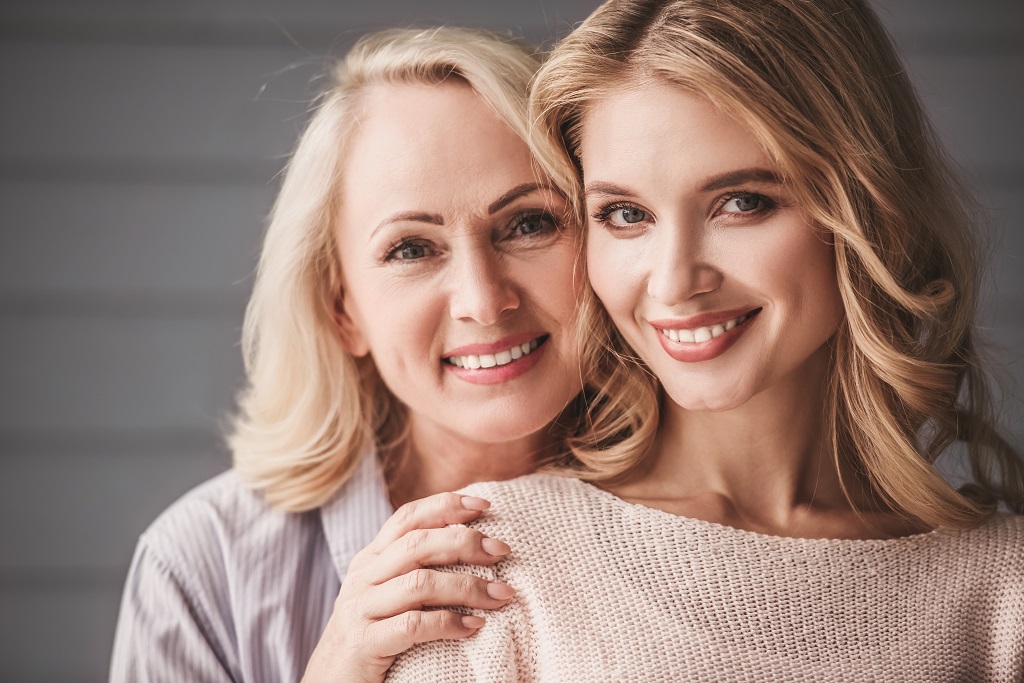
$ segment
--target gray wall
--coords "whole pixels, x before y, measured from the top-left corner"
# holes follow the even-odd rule
[[[158,512],[192,485],[229,466],[217,429],[240,383],[239,328],[263,225],[276,188],[276,176],[301,127],[326,54],[342,52],[365,29],[417,21],[501,26],[535,41],[563,34],[595,5],[584,0],[343,2],[338,0],[180,0],[160,3],[131,0],[6,0],[0,8],[0,223],[0,659],[0,681],[98,681],[104,679],[120,590],[135,539]],[[990,208],[1004,243],[997,255],[986,321],[1019,383],[1024,379],[1024,225],[1017,195],[1024,189],[1024,4],[1016,0],[878,0],[878,7],[895,34],[937,125]],[[1014,439],[1024,444],[1019,403],[1012,411]]]

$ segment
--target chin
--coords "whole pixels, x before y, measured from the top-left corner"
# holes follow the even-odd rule
[[[751,398],[752,394],[746,391],[738,390],[742,387],[733,386],[731,391],[726,393],[718,389],[705,392],[695,391],[691,385],[684,390],[678,387],[665,389],[668,396],[674,403],[684,410],[698,412],[721,412],[731,410],[742,406]]]

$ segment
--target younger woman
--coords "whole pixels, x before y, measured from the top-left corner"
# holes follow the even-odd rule
[[[592,430],[576,446],[578,479],[541,475],[468,488],[495,504],[473,527],[510,543],[515,552],[494,567],[461,571],[509,582],[519,594],[471,639],[417,648],[397,662],[389,680],[747,681],[752,680],[1021,681],[1024,673],[1024,517],[996,512],[999,503],[1024,512],[1024,467],[992,424],[974,330],[978,276],[976,226],[888,38],[866,2],[859,0],[610,0],[559,46],[534,83],[534,117],[540,128],[539,151],[554,175],[581,193],[587,217],[587,269],[598,300],[583,319],[590,367],[604,391],[591,406]],[[966,444],[977,484],[965,492],[952,489],[932,467],[936,457],[958,439]]]

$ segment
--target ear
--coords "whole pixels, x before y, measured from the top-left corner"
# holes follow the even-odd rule
[[[355,357],[363,357],[369,354],[370,350],[360,328],[346,308],[344,290],[339,290],[334,306],[333,317],[343,347]]]

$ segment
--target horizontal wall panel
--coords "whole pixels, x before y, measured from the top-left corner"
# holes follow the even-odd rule
[[[1019,124],[1024,118],[1024,88],[1014,87],[1024,70],[1024,53],[994,57],[974,56],[943,56],[929,55],[908,58],[908,70],[941,137],[956,159],[969,168],[988,176],[994,171],[1020,170],[1024,145],[1018,133]]]
[[[90,589],[11,590],[9,586],[0,587],[0,681],[15,683],[99,683],[107,680],[109,663],[122,588],[114,582],[104,586]]]
[[[991,270],[986,285],[986,297],[993,311],[986,321],[998,330],[1003,326],[1024,331],[1024,214],[1019,210],[1021,188],[1012,186],[997,186],[981,192],[981,201],[988,210],[992,228],[992,242],[989,260]],[[1019,339],[1018,356],[1024,358],[1024,339]],[[1021,367],[1021,385],[1024,390],[1024,367]]]
[[[216,426],[233,403],[233,393],[241,385],[242,368],[238,345],[240,320],[203,319],[189,320],[75,318],[7,318],[0,320],[0,431],[27,431],[189,429],[205,430]]]
[[[0,78],[5,84],[9,100],[18,104],[0,110],[0,174],[16,181],[20,172],[39,178],[49,169],[59,177],[75,171],[86,180],[93,171],[101,176],[119,171],[126,181],[134,174],[159,176],[163,168],[172,177],[187,179],[190,172],[204,181],[243,178],[253,182],[259,174],[273,175],[267,165],[286,158],[303,122],[313,87],[308,82],[323,70],[323,62],[294,49],[239,49],[74,45],[0,44]],[[957,157],[971,166],[982,169],[1020,166],[1020,144],[1006,144],[1016,139],[1017,123],[1024,118],[1024,89],[1008,87],[1024,69],[1024,53],[987,57],[924,55],[910,58],[910,69],[939,128]]]
[[[323,71],[322,62],[298,49],[247,49],[0,43],[0,82],[4,83],[6,104],[0,111],[0,169],[8,178],[16,172],[16,162],[29,159],[34,166],[86,160],[99,164],[168,165],[172,167],[186,162],[197,166],[210,165],[245,175],[249,166],[283,158],[290,152],[313,90],[309,85],[310,77]]]
[[[230,466],[228,450],[211,434],[204,448],[185,452],[159,443],[139,443],[137,453],[41,452],[0,452],[0,586],[13,577],[41,584],[76,586],[95,582],[97,575],[115,583],[123,576],[138,538],[162,510],[192,487]]]
[[[283,3],[278,0],[183,0],[172,4],[132,2],[128,0],[93,0],[87,4],[71,0],[7,0],[0,10],[0,16],[8,25],[19,20],[53,25],[62,22],[74,22],[86,36],[89,26],[119,25],[143,30],[150,25],[191,27],[193,40],[203,38],[203,27],[223,27],[226,34],[267,35],[265,27],[276,27],[293,34],[339,32],[351,27],[389,26],[420,22],[468,24],[534,30],[545,29],[551,34],[563,35],[568,27],[584,19],[599,3],[595,0],[532,0],[514,3],[483,3],[472,0],[433,0],[429,2],[345,3],[317,0]],[[951,48],[948,38],[983,36],[1016,36],[1024,25],[1024,7],[1016,0],[982,0],[965,5],[962,0],[876,0],[872,3],[885,23],[896,36],[909,42],[919,38],[930,49]],[[943,43],[926,42],[927,37],[937,35],[948,37]]]
[[[912,53],[916,50],[939,51],[958,51],[958,40],[964,41],[966,45],[979,51],[985,51],[994,47],[1020,50],[1019,32],[1024,28],[1024,5],[1017,0],[980,0],[966,4],[963,0],[873,0],[872,4],[882,20],[906,53]],[[989,38],[989,44],[972,39],[977,37]]]
[[[159,290],[165,292],[201,292],[218,291],[244,299],[251,283],[268,212],[277,186],[273,185],[187,185],[79,183],[0,182],[0,200],[6,224],[4,246],[0,253],[0,296],[25,291]]]
[[[278,36],[295,35],[336,36],[352,29],[417,24],[450,24],[488,26],[549,35],[564,34],[570,26],[584,19],[598,4],[595,0],[525,0],[518,2],[480,2],[476,0],[432,0],[428,2],[393,2],[361,3],[314,0],[286,3],[275,0],[222,0],[215,2],[200,0],[185,0],[168,5],[161,3],[141,3],[124,0],[94,0],[87,5],[71,0],[14,0],[3,4],[0,17],[8,22],[27,21],[57,25],[61,22],[73,22],[82,27],[81,33],[88,36],[90,26],[119,25],[145,31],[150,25],[192,27],[192,39],[203,39],[202,27],[221,28],[225,40],[233,36],[272,36],[266,29],[276,29]],[[189,39],[188,32],[182,32],[182,39]]]

